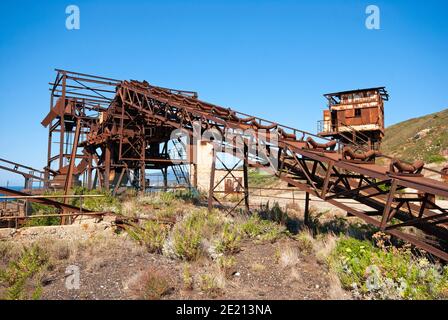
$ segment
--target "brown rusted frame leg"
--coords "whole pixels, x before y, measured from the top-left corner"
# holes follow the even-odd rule
[[[309,227],[310,226],[310,222],[309,209],[310,196],[309,192],[306,192],[305,194],[305,198],[304,215],[304,224]]]
[[[388,222],[394,197],[397,187],[397,181],[396,179],[392,179],[392,181],[388,195],[385,207],[384,208],[380,225],[380,229],[384,231],[386,227],[387,222]]]
[[[325,198],[328,188],[331,176],[331,172],[333,168],[334,162],[332,161],[331,160],[328,164],[328,165],[322,188],[321,197],[324,198]]]
[[[243,158],[244,156],[243,173],[244,195],[244,199],[246,212],[249,212],[250,208],[249,201],[249,190],[248,171],[248,147],[246,143],[244,145],[244,151]]]

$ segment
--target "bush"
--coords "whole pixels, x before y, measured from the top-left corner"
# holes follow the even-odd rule
[[[231,195],[223,199],[228,199],[226,200],[232,203],[239,203],[241,198],[242,197],[238,194],[231,194]]]
[[[145,223],[142,228],[136,225],[132,225],[127,228],[128,233],[133,239],[138,241],[145,245],[149,252],[156,253],[161,253],[162,251],[163,245],[167,237],[169,231],[167,226],[163,224],[158,223],[155,221],[150,220]]]
[[[184,209],[182,208],[177,208],[172,206],[170,207],[166,207],[162,209],[156,211],[155,215],[157,218],[166,220],[175,221],[178,216],[183,215],[184,211]]]
[[[236,265],[236,261],[235,257],[231,256],[222,256],[217,259],[218,267],[219,265],[220,269],[226,272],[228,271]]]
[[[199,257],[201,250],[201,242],[202,238],[201,229],[202,226],[193,222],[189,222],[183,227],[176,227],[173,234],[174,238],[174,250],[176,255],[180,258],[186,260],[195,260]]]
[[[270,241],[272,242],[278,239],[287,233],[286,228],[274,222],[266,220],[261,219],[256,213],[248,219],[243,223],[240,226],[242,234],[250,238],[256,238],[263,241]]]
[[[168,206],[172,204],[176,200],[176,196],[174,193],[170,192],[164,192],[160,193],[159,197],[164,206]]]
[[[351,238],[343,238],[338,241],[329,261],[331,268],[335,270],[344,288],[351,290],[355,296],[383,299],[430,299],[447,298],[448,286],[448,268],[429,263],[427,259],[423,258],[418,259],[411,255],[410,250],[398,249],[392,247],[384,248],[375,247],[370,241],[362,241]]]
[[[49,258],[47,254],[42,248],[37,245],[33,245],[30,247],[24,247],[20,255],[16,260],[10,261],[7,267],[0,271],[0,286],[5,287],[5,296],[0,298],[11,300],[28,299],[39,299],[41,294],[41,285],[39,275],[46,267],[49,261]],[[33,290],[30,292],[26,289],[31,287]]]
[[[180,205],[186,202],[195,202],[199,194],[189,190],[185,191],[183,190],[173,192],[160,192],[152,194],[141,196],[136,199],[137,204],[141,206],[149,206],[155,209],[159,209],[172,208],[176,205]]]
[[[142,235],[142,240],[150,252],[154,252],[161,253],[162,248],[168,234],[168,229],[166,225],[160,224],[154,221],[147,221],[144,225]]]
[[[441,163],[446,161],[446,158],[443,156],[439,154],[431,154],[433,155],[425,156],[424,160],[427,162],[432,163]]]
[[[60,225],[61,223],[61,218],[56,216],[50,216],[46,217],[31,217],[26,220],[25,227],[42,226],[47,226]],[[51,214],[53,213],[51,213],[37,212],[36,214],[42,215]]]
[[[170,293],[172,287],[171,287],[170,283],[169,276],[163,272],[154,268],[150,268],[141,274],[130,283],[129,287],[136,297],[147,300],[157,300]]]
[[[156,209],[161,208],[163,205],[163,203],[159,195],[161,194],[151,194],[147,195],[139,196],[135,199],[137,204],[138,205],[147,206],[151,206],[155,208]]]
[[[248,171],[248,179],[249,185],[256,187],[265,187],[273,183],[278,180],[278,178],[265,172],[261,172],[261,171],[257,169],[253,169]]]
[[[309,222],[307,226],[310,230],[314,236],[321,234],[347,235],[361,240],[367,239],[371,239],[374,234],[379,230],[377,227],[356,221],[348,221],[347,218],[339,216],[335,216],[328,220],[323,221],[322,222],[320,218],[330,213],[329,210],[318,212],[315,207],[311,207],[310,211]]]
[[[2,261],[2,259],[8,257],[10,252],[11,252],[13,246],[12,245],[10,242],[2,241],[0,241],[0,261]]]
[[[274,202],[274,203],[271,209],[269,206],[269,201],[262,209],[259,213],[260,217],[264,219],[273,221],[282,224],[286,224],[289,218],[286,211],[283,211],[280,207],[278,203],[279,202]]]
[[[309,232],[305,231],[301,231],[298,235],[295,236],[296,240],[297,240],[299,249],[306,254],[311,254],[313,251],[313,238],[311,234]]]
[[[202,195],[195,189],[189,189],[187,190],[179,190],[175,192],[174,191],[175,198],[180,199],[186,202],[190,202],[194,204],[199,204],[202,197]]]
[[[235,270],[236,260],[234,256],[222,256],[217,258],[217,264],[219,268],[226,278],[232,277],[231,276]]]
[[[193,288],[193,284],[194,282],[193,277],[191,273],[190,266],[189,264],[185,264],[183,268],[182,278],[183,280],[184,289],[188,290],[192,290]]]
[[[120,212],[121,208],[119,200],[115,197],[112,194],[109,190],[98,190],[94,189],[90,190],[82,187],[78,187],[73,190],[73,195],[104,195],[101,197],[86,197],[81,200],[81,198],[74,198],[71,200],[71,204],[80,207],[82,204],[82,207],[88,210],[97,211],[110,211],[118,213]]]
[[[59,225],[61,221],[60,222],[61,217],[52,216],[47,217],[39,217],[31,218],[27,219],[25,225],[26,227],[37,226],[42,226]],[[39,215],[45,215],[56,214],[58,213],[58,209],[54,207],[41,204],[37,203],[31,203],[32,214]]]
[[[196,260],[204,250],[201,245],[202,239],[210,239],[222,227],[222,222],[219,216],[215,211],[209,212],[206,210],[197,210],[192,212],[176,225],[173,231],[173,248],[175,255],[181,259],[188,260]]]
[[[211,274],[202,274],[200,278],[200,287],[201,291],[210,295],[214,297],[215,296],[219,295],[222,291],[223,286],[222,282],[222,278],[221,280],[218,274],[218,276]]]
[[[240,249],[241,236],[240,231],[235,225],[227,222],[225,223],[220,237],[217,242],[216,249],[217,253],[230,254],[237,253]]]

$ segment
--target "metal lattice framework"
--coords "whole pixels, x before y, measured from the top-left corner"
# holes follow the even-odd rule
[[[173,129],[180,129],[191,138],[187,146],[187,163],[194,165],[192,154],[194,133],[214,130],[226,137],[251,130],[253,135],[240,134],[241,139],[227,139],[215,141],[215,145],[225,146],[227,150],[236,151],[242,161],[246,177],[242,186],[244,205],[248,207],[247,166],[269,167],[273,158],[278,165],[275,172],[279,178],[306,192],[308,200],[310,194],[320,198],[394,236],[409,242],[443,259],[448,261],[447,246],[448,235],[446,225],[448,221],[448,211],[436,204],[435,197],[448,197],[448,184],[423,176],[427,171],[439,172],[423,167],[413,172],[414,167],[401,163],[412,168],[407,173],[377,164],[371,160],[380,154],[372,154],[355,160],[348,157],[343,145],[320,138],[313,134],[198,100],[196,92],[169,89],[153,86],[146,82],[132,81],[123,81],[58,70],[56,80],[52,85],[52,99],[50,112],[42,123],[50,127],[49,156],[46,172],[50,184],[59,178],[67,193],[77,177],[84,175],[88,188],[101,187],[117,189],[120,185],[131,183],[138,188],[145,190],[145,169],[154,168],[165,169],[179,163],[170,157],[165,149]],[[217,157],[214,151],[214,156],[209,195],[209,207],[218,199],[214,195],[216,185],[214,168]],[[60,143],[57,155],[52,155],[51,148],[53,134],[60,134]],[[382,155],[389,162],[397,161]],[[233,168],[226,168],[230,177]],[[59,165],[55,168],[51,167],[55,162]],[[257,149],[251,148],[255,142]],[[323,140],[326,144],[315,142]]]

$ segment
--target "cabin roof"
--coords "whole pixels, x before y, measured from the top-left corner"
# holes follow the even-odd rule
[[[329,93],[324,94],[325,97],[330,100],[331,99],[336,99],[334,98],[340,99],[341,96],[346,94],[362,92],[369,91],[378,91],[381,96],[383,100],[388,101],[389,97],[389,95],[387,91],[384,86],[382,87],[377,87],[361,89],[356,89],[352,90]]]

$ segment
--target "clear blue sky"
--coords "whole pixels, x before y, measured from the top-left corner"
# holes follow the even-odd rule
[[[448,108],[448,1],[442,1],[229,1],[75,1],[0,1],[0,156],[40,168],[45,165],[48,131],[39,124],[49,109],[48,82],[54,79],[54,67],[124,79],[143,79],[157,85],[198,91],[201,99],[313,132],[325,106],[322,93],[374,86],[386,86],[392,97],[386,108],[386,121],[388,125],[413,117]],[[69,31],[65,27],[65,7],[70,4],[78,5],[81,12],[81,29]],[[370,4],[376,4],[381,9],[381,30],[365,29],[365,8]],[[0,172],[0,185],[22,181],[17,177]]]

